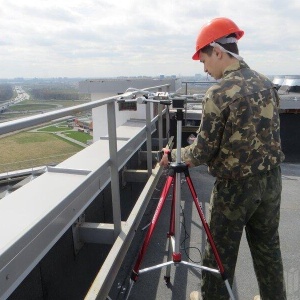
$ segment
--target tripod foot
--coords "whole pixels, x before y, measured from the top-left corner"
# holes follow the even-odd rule
[[[170,276],[164,276],[164,278],[166,285],[169,285],[170,283]]]
[[[134,282],[136,282],[138,278],[139,274],[133,270],[132,271],[130,279]]]

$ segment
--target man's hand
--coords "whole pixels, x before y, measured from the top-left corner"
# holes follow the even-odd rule
[[[162,151],[163,154],[161,159],[159,163],[160,165],[165,167],[168,166],[171,160],[171,153],[169,149],[163,148]]]

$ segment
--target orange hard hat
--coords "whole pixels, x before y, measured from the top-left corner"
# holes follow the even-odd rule
[[[200,58],[199,53],[200,49],[201,49],[220,38],[227,36],[230,34],[235,33],[238,40],[244,35],[244,31],[238,28],[238,27],[232,20],[223,17],[219,17],[212,20],[205,24],[201,29],[198,35],[196,42],[196,51],[192,58],[194,60],[199,60]]]

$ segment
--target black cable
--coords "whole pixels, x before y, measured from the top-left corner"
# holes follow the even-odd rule
[[[183,220],[181,223],[184,229],[184,231],[185,235],[183,240],[180,245],[181,245],[180,249],[184,250],[185,253],[187,257],[190,261],[194,263],[198,263],[198,264],[202,262],[202,254],[201,250],[197,247],[193,246],[186,246],[186,242],[190,237],[189,233],[187,231],[185,223],[185,219],[184,210],[180,204]],[[192,259],[191,258],[188,253],[188,249],[189,251],[191,249],[196,249],[199,253],[200,256],[200,260],[199,261],[195,261]]]

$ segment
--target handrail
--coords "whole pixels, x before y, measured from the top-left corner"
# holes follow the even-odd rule
[[[5,122],[0,124],[0,135],[10,133],[21,129],[25,129],[34,126],[38,125],[57,119],[68,116],[71,114],[76,113],[83,111],[92,109],[109,103],[115,101],[116,96],[111,97],[93,101],[88,103],[78,105],[70,107],[49,112],[41,114],[10,121]]]
[[[0,124],[0,135],[10,133],[19,130],[24,129],[41,124],[57,119],[68,116],[71,114],[77,113],[81,111],[89,110],[100,106],[108,104],[115,101],[120,95],[116,96],[108,97],[103,99],[97,100],[82,104],[70,107],[49,112],[41,114],[10,121],[4,122]],[[158,89],[164,87],[169,87],[169,84],[165,84],[163,85],[155,86],[143,89],[144,91],[149,90]]]
[[[182,81],[182,84],[185,84],[185,94],[188,94],[188,84],[197,84],[195,85],[200,84],[200,85],[203,84],[213,84],[218,82],[216,81],[211,80],[213,81],[206,80],[208,81],[203,80],[201,81],[197,80],[199,81]]]

